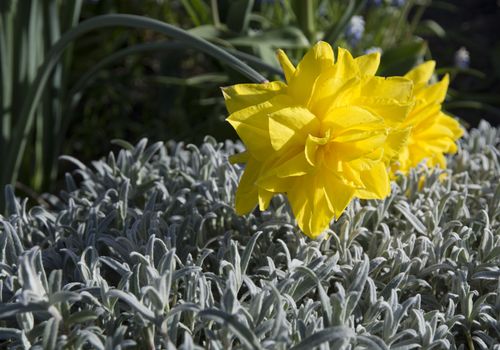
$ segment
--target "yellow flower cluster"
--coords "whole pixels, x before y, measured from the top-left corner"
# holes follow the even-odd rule
[[[428,85],[434,66],[434,62],[427,62],[411,71],[404,77],[375,77],[380,61],[380,53],[374,53],[355,58],[346,50],[338,48],[336,60],[330,44],[319,42],[309,51],[295,68],[283,51],[277,52],[287,83],[276,81],[260,84],[241,84],[224,88],[223,92],[229,114],[228,121],[235,129],[246,146],[246,151],[233,157],[232,161],[246,164],[236,195],[236,211],[242,215],[252,211],[257,204],[261,210],[265,210],[274,194],[282,193],[286,194],[301,231],[312,238],[319,236],[328,226],[331,220],[339,217],[353,198],[370,199],[383,199],[390,193],[390,167],[405,172],[426,158],[429,165],[445,165],[444,153],[455,152],[455,141],[462,133],[459,123],[441,112],[441,103],[445,97],[448,81],[447,77],[437,84]]]

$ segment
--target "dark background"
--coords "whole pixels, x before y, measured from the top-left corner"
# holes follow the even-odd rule
[[[455,52],[461,47],[465,47],[470,53],[470,68],[477,70],[477,74],[457,74],[454,78],[450,88],[450,93],[457,103],[451,104],[449,110],[473,127],[482,119],[487,119],[491,124],[500,125],[500,0],[449,0],[447,1],[433,1],[433,5],[428,8],[424,15],[424,19],[432,19],[441,25],[446,31],[446,36],[442,38],[435,36],[426,37],[430,50],[440,66],[453,66]],[[473,102],[469,108],[454,108],[469,101]]]

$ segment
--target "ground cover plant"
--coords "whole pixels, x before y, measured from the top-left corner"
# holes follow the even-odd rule
[[[53,198],[58,209],[26,208],[26,201],[16,199],[11,189],[7,191],[8,214],[1,219],[0,250],[0,327],[1,347],[68,348],[192,348],[343,349],[498,349],[500,308],[499,280],[500,200],[499,130],[484,122],[461,140],[458,153],[443,171],[419,168],[393,182],[391,195],[384,200],[354,201],[321,240],[309,240],[298,230],[284,196],[274,197],[270,210],[241,217],[234,212],[234,196],[241,168],[228,162],[227,156],[241,150],[241,144],[231,142],[219,143],[208,137],[199,147],[172,142],[148,144],[145,139],[134,146],[119,140],[122,150],[88,166],[68,157],[76,169],[66,176],[66,189]]]

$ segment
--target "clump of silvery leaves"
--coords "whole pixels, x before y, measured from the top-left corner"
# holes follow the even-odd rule
[[[284,196],[275,197],[269,210],[242,217],[235,214],[233,201],[242,167],[229,164],[228,155],[241,150],[241,145],[229,142],[222,144],[208,137],[200,147],[178,143],[119,143],[123,150],[86,166],[72,158],[76,171],[66,175],[66,189],[51,200],[58,209],[27,208],[25,200],[16,199],[11,189],[7,189],[8,216],[0,218],[0,348],[67,349],[338,349],[500,349],[500,192],[499,131],[484,122],[461,140],[459,153],[450,159],[447,171],[419,169],[393,183],[392,194],[384,201],[355,201],[322,239],[314,241],[300,234]]]

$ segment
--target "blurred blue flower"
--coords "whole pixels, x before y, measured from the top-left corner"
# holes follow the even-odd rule
[[[382,54],[383,51],[382,48],[378,47],[371,47],[367,49],[364,52],[364,54],[369,54],[378,52],[378,53]]]
[[[375,6],[377,7],[381,5],[382,4],[382,0],[369,0],[368,5],[371,6]]]
[[[400,7],[404,6],[404,5],[406,1],[407,0],[392,0],[392,5],[396,7]]]
[[[460,49],[456,51],[454,58],[454,62],[456,67],[463,69],[465,69],[469,67],[470,61],[470,56],[469,52],[465,47],[461,47]]]
[[[363,36],[365,29],[365,22],[362,16],[355,15],[351,19],[346,29],[345,33],[346,39],[351,46],[355,46]]]

